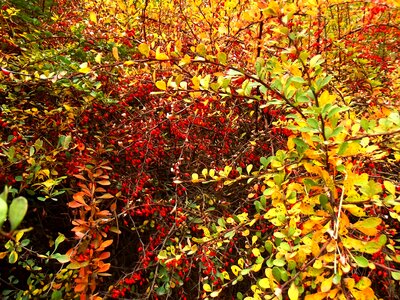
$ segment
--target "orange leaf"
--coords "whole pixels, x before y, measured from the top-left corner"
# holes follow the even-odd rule
[[[81,175],[79,174],[74,174],[76,175],[72,175],[75,177],[82,180],[86,181],[87,179]]]
[[[113,242],[112,238],[111,240],[107,240],[102,243],[99,248],[103,248],[103,249],[109,246],[110,246]]]
[[[111,213],[107,210],[103,210],[101,211],[96,213],[96,216],[105,217],[111,215]]]
[[[103,199],[110,199],[114,197],[112,194],[108,193],[104,194],[96,198]]]
[[[110,256],[110,252],[104,252],[100,254],[98,258],[99,260],[103,260],[109,258]]]
[[[86,204],[83,197],[85,194],[82,192],[77,192],[79,193],[75,193],[73,196],[73,198],[76,202],[86,205]]]
[[[74,291],[78,293],[82,293],[87,287],[87,285],[85,284],[79,284],[75,286]]]
[[[72,208],[77,208],[82,206],[84,205],[75,201],[72,201],[67,204],[67,205]]]
[[[109,270],[111,264],[109,263],[105,263],[107,264],[104,264],[100,267],[98,268],[97,272],[99,273],[104,272],[108,270]]]
[[[98,184],[103,185],[109,185],[112,183],[108,180],[100,180],[102,181],[97,181]]]

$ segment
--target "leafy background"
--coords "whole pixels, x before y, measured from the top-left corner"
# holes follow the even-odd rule
[[[1,237],[1,289],[3,299],[168,299],[327,299],[398,299],[400,270],[399,242],[400,186],[398,177],[400,156],[399,75],[399,4],[394,1],[212,1],[93,0],[89,1],[21,1],[1,0],[0,147],[0,185],[4,190],[0,197]]]

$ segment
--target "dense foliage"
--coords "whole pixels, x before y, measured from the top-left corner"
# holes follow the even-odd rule
[[[397,1],[288,0],[210,1],[97,0],[83,1],[61,0],[0,0],[0,243],[0,285],[3,299],[309,299],[398,299],[400,274],[400,7]]]

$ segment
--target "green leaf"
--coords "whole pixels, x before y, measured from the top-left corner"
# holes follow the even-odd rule
[[[26,198],[24,197],[18,197],[14,199],[10,205],[8,215],[9,213],[9,220],[11,227],[12,231],[16,229],[22,221],[26,214],[28,207],[28,202]]]
[[[361,256],[358,256],[354,257],[354,259],[358,266],[364,268],[368,267],[369,262],[368,261],[365,257]]]
[[[60,290],[56,290],[52,292],[51,299],[49,300],[61,300],[63,295],[61,291]]]
[[[305,143],[302,139],[296,138],[294,138],[293,141],[295,143],[297,151],[298,151],[300,156],[304,154],[304,153],[309,147],[306,142]]]
[[[18,259],[18,253],[14,250],[12,251],[11,251],[9,255],[8,260],[10,264],[14,264]]]
[[[277,259],[273,260],[273,265],[280,267],[284,266],[286,263],[286,261],[284,259],[280,258],[281,259]]]
[[[307,118],[307,123],[309,124],[311,128],[316,129],[320,128],[319,127],[319,124],[317,120],[313,118],[309,118],[308,120]]]
[[[58,253],[52,254],[51,257],[55,259],[59,262],[63,264],[68,262],[70,261],[70,257],[68,255]]]
[[[339,126],[335,128],[328,138],[330,137],[334,137],[341,133],[344,129],[344,127],[343,126]]]
[[[378,217],[371,217],[366,219],[365,219],[361,221],[356,222],[354,225],[355,228],[375,228],[382,223],[382,219]]]
[[[9,191],[9,190],[8,186],[5,186],[3,191],[0,195],[0,201],[2,200],[7,203],[7,199]]]
[[[304,78],[298,76],[294,76],[294,77],[289,78],[288,82],[293,82],[302,84],[307,82],[303,79]]]
[[[230,240],[234,237],[236,232],[233,230],[231,230],[227,232],[224,236],[224,238],[226,238]]]
[[[218,52],[217,58],[219,63],[223,65],[225,65],[227,60],[227,57],[226,53],[222,52],[220,52],[219,54]]]
[[[311,58],[309,64],[311,68],[315,68],[314,67],[319,65],[323,63],[324,61],[324,60],[320,54],[317,55]]]
[[[0,199],[0,229],[5,221],[6,221],[8,209],[8,206],[6,202],[2,200],[1,196]]]
[[[280,282],[281,278],[281,272],[279,268],[278,267],[274,267],[272,270],[272,274],[276,280],[276,281]]]
[[[56,250],[58,248],[59,244],[63,242],[65,240],[65,236],[64,235],[59,233],[59,234],[55,241],[54,250]]]

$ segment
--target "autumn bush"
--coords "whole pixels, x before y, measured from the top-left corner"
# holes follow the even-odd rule
[[[146,0],[36,1],[0,0],[0,129],[0,271],[1,299],[327,299],[398,299],[400,274],[400,182],[399,47],[400,43],[399,4],[395,1],[235,1],[156,1]]]

